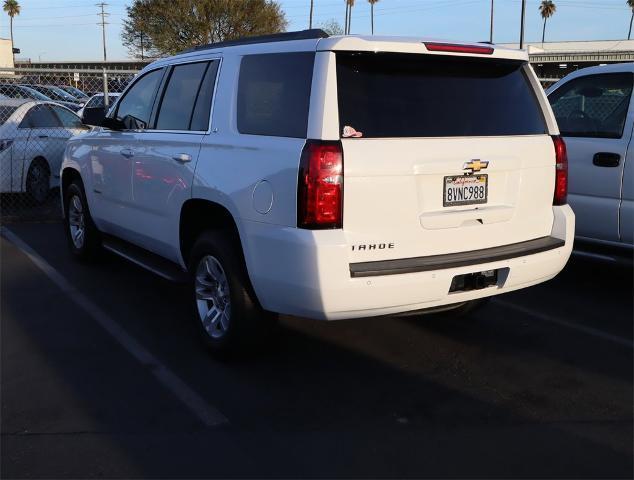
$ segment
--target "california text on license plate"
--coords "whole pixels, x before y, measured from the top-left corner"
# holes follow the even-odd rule
[[[444,207],[487,203],[488,192],[488,175],[484,174],[480,175],[468,175],[444,176],[443,203]]]

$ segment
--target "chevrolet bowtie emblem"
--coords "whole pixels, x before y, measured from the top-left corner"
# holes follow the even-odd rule
[[[473,161],[467,162],[463,165],[463,169],[471,173],[479,172],[480,170],[485,169],[488,167],[489,161],[475,160],[471,160]]]

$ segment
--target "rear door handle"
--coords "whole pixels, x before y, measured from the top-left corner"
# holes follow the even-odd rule
[[[593,165],[601,167],[615,167],[619,166],[620,162],[620,155],[615,153],[607,152],[599,152],[594,155],[593,160]]]
[[[180,163],[187,163],[191,161],[192,159],[191,155],[183,153],[175,155],[171,158],[176,161]]]
[[[49,138],[49,136],[47,135],[38,135],[38,138],[43,139]]]
[[[130,158],[134,156],[134,152],[130,149],[128,148],[124,148],[120,150],[120,154],[125,157],[128,158]]]

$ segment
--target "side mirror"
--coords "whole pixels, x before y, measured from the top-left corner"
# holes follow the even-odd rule
[[[102,107],[95,107],[91,108],[84,108],[81,117],[82,122],[86,125],[97,126],[102,125],[105,115],[105,109]]]
[[[123,122],[122,121],[115,118],[107,117],[104,116],[102,120],[99,125],[99,126],[112,130],[124,130],[125,126]]]

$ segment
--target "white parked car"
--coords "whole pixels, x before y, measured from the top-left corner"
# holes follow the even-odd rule
[[[79,118],[70,110],[53,102],[46,102],[23,99],[1,99],[0,107],[0,192],[26,192],[35,202],[40,203],[45,200],[51,188],[59,186],[59,173],[66,142],[72,136],[86,130]]]
[[[634,157],[634,147],[631,142],[634,125],[634,105],[631,100],[634,77],[634,63],[622,63],[581,69],[565,77],[550,88],[547,92],[549,100],[568,149],[569,165],[569,202],[576,215],[577,221],[576,236],[581,240],[630,248],[634,247]]]
[[[554,277],[568,261],[574,237],[574,216],[566,201],[566,151],[545,95],[524,52],[480,44],[449,44],[410,38],[370,37],[331,37],[315,30],[209,45],[148,65],[122,94],[101,127],[69,141],[62,169],[63,198],[70,249],[78,258],[87,259],[102,246],[169,278],[191,278],[194,318],[206,343],[218,352],[247,344],[260,336],[274,312],[328,320],[453,309],[469,309],[484,298],[534,285]]]
[[[97,108],[104,109],[104,93],[97,93],[89,98],[83,106],[77,111],[77,115],[82,118],[85,109],[93,109]],[[108,93],[109,106],[115,103],[117,99],[121,94],[119,93]]]

